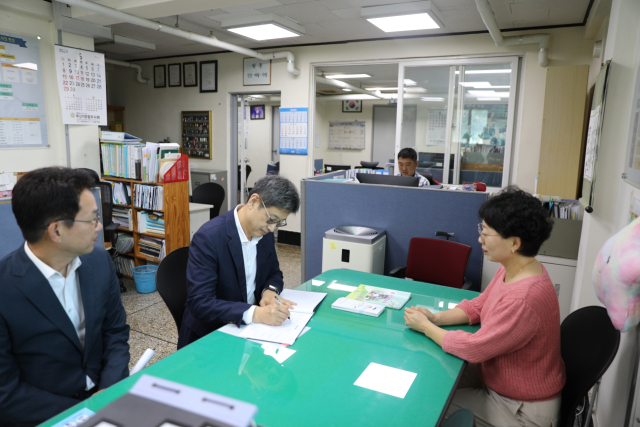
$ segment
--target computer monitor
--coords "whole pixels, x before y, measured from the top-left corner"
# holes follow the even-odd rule
[[[328,172],[332,172],[344,170],[350,170],[352,166],[348,165],[326,164],[325,164],[325,170],[328,174]]]
[[[389,185],[409,187],[419,187],[419,178],[417,177],[398,176],[382,175],[361,173],[357,173],[356,176],[357,180],[361,183],[368,184]]]

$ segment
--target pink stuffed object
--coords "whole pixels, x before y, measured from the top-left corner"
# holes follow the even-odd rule
[[[605,306],[614,326],[623,332],[628,330],[640,322],[640,218],[638,218],[608,240],[598,254],[592,274],[592,278],[597,296]]]

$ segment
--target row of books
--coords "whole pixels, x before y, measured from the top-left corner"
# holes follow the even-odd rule
[[[143,233],[152,233],[162,235],[164,235],[165,229],[164,217],[162,213],[155,213],[143,211],[139,211],[137,214],[138,226],[138,232]]]
[[[129,253],[133,252],[134,248],[134,238],[132,234],[124,233],[119,233],[116,243],[115,248],[117,252],[122,254]]]
[[[128,229],[133,232],[132,209],[119,207],[114,206],[112,213],[112,223],[119,223],[121,227]]]
[[[141,168],[143,155],[142,151],[144,147],[136,143],[135,145],[119,143],[101,143],[102,161],[103,171],[104,175],[119,177],[123,178],[140,180],[142,172]]]
[[[152,210],[163,210],[163,186],[153,186],[138,184],[134,184],[134,206],[140,208]]]
[[[582,220],[583,211],[579,202],[575,201],[566,201],[554,202],[552,201],[543,203],[543,205],[549,212],[551,217],[561,219]]]
[[[120,273],[126,276],[133,276],[133,268],[135,267],[135,263],[134,259],[126,256],[121,256],[119,255],[114,258],[114,262],[116,270]]]
[[[114,204],[131,205],[131,188],[128,184],[120,182],[114,182],[106,180],[104,182],[111,184],[112,188],[112,198]]]
[[[147,236],[140,236],[138,244],[140,253],[147,256],[161,260],[166,256],[166,249],[165,240],[160,238],[155,238]]]

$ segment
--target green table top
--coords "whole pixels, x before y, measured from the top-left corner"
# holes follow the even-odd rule
[[[356,286],[362,284],[410,292],[412,296],[405,306],[419,305],[444,310],[451,304],[476,297],[479,293],[348,270],[330,270],[313,279],[326,282],[316,287],[309,281],[299,286],[297,290],[328,293],[307,326],[312,328],[290,347],[297,352],[280,364],[271,356],[265,355],[260,344],[216,331],[183,349],[144,369],[142,373],[159,377],[255,404],[260,408],[255,422],[269,427],[282,426],[302,426],[407,425],[436,426],[465,362],[445,352],[424,335],[408,329],[404,323],[404,310],[387,309],[378,318],[332,309],[331,305],[337,298],[346,296],[348,292],[327,287],[334,284]],[[405,397],[400,398],[356,386],[354,383],[371,362],[416,373],[416,377]],[[127,392],[139,377],[139,373],[120,382],[42,424],[50,426],[85,407],[96,412]],[[461,325],[449,328],[475,332],[478,326]]]

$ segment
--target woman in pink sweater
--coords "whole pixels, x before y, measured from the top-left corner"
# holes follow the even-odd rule
[[[478,426],[512,427],[518,426],[555,427],[559,424],[560,397],[565,381],[565,368],[560,352],[560,320],[558,300],[554,286],[546,270],[535,258],[540,246],[550,235],[553,223],[538,199],[514,187],[509,187],[483,204],[478,213],[483,220],[479,226],[480,242],[488,260],[502,264],[492,281],[481,295],[470,301],[466,299],[453,309],[434,314],[423,308],[405,308],[405,322],[410,328],[423,333],[448,352],[469,362],[452,402],[449,413],[461,408],[469,408],[475,415]],[[447,331],[440,326],[481,323],[480,329],[474,334],[461,331]]]

